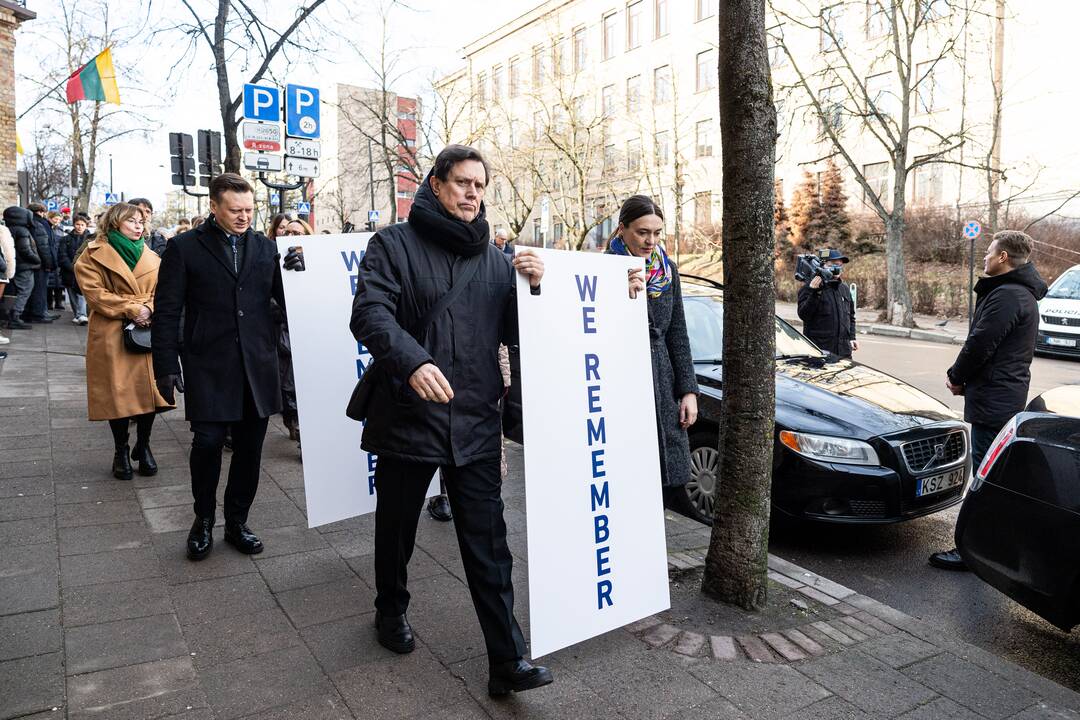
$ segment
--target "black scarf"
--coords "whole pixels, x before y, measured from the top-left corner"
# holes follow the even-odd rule
[[[429,173],[416,193],[412,207],[409,213],[408,223],[422,239],[437,244],[452,253],[466,257],[476,256],[488,248],[490,230],[483,201],[476,217],[471,223],[467,223],[449,214],[435,196],[430,184],[433,174]]]

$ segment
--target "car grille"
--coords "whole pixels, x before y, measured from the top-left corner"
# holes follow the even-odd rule
[[[1056,332],[1041,331],[1037,339],[1036,346],[1037,350],[1058,354],[1076,356],[1080,356],[1080,344],[1072,346],[1051,345],[1047,340],[1048,337],[1068,338],[1075,340],[1080,339],[1079,335]],[[1080,321],[1076,324],[1080,325]]]
[[[887,516],[887,506],[885,501],[879,500],[849,500],[852,515],[860,517],[873,518],[880,518]]]
[[[1043,322],[1053,325],[1080,327],[1080,317],[1042,315]]]
[[[901,446],[905,461],[910,471],[918,473],[954,464],[965,456],[966,450],[965,434],[960,430],[949,433],[907,443]],[[937,445],[944,445],[942,454],[928,466],[934,456]]]

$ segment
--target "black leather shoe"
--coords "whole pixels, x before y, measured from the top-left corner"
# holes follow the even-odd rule
[[[149,445],[141,445],[137,443],[132,450],[130,457],[132,461],[137,461],[139,465],[138,470],[139,474],[143,476],[154,476],[158,471],[158,467],[155,459],[150,449]]]
[[[262,552],[264,548],[263,544],[259,538],[243,523],[226,523],[224,535],[225,541],[232,545],[239,551],[245,554],[258,554]]]
[[[25,320],[28,322],[34,324],[49,324],[54,322],[54,319],[50,317],[32,317]]]
[[[447,522],[453,520],[453,515],[446,495],[437,495],[429,500],[427,508],[431,517],[438,521]]]
[[[116,449],[112,469],[113,476],[119,480],[130,481],[133,477],[133,470],[128,457],[129,447],[125,445]]]
[[[214,525],[214,518],[196,518],[192,526],[187,541],[187,557],[194,562],[204,559],[210,552],[213,546],[213,537],[212,532]]]
[[[377,631],[378,642],[388,649],[400,654],[406,654],[412,652],[415,647],[415,641],[411,627],[404,614],[392,617],[382,617],[380,612],[376,610],[375,619],[375,624]]]
[[[956,548],[948,551],[935,553],[929,557],[929,563],[933,566],[942,569],[958,571],[966,571],[969,569]]]
[[[534,666],[522,658],[514,660],[491,664],[488,691],[490,697],[500,697],[505,696],[512,692],[520,692],[544,686],[553,683],[553,676],[548,668],[541,666]]]
[[[10,318],[6,324],[6,327],[10,329],[18,329],[23,330],[32,329],[32,325],[18,318]]]

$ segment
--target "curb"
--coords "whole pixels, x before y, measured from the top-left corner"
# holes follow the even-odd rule
[[[906,328],[876,323],[864,323],[856,322],[856,330],[858,334],[873,335],[898,338],[906,338],[914,340],[943,344],[962,345],[966,339],[948,333],[918,328]],[[783,318],[790,324],[801,332],[804,324],[798,318]]]

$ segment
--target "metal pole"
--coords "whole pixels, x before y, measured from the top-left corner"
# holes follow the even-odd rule
[[[974,272],[975,238],[970,239],[969,268],[968,307],[968,316],[969,330],[973,315],[973,296]]]
[[[278,188],[279,196],[279,212],[285,212],[286,204],[286,188]]]
[[[374,180],[373,167],[372,142],[369,137],[368,144],[369,176],[370,210],[375,211],[375,197]]]
[[[113,160],[111,152],[109,155],[109,191],[111,195],[114,191],[113,186]]]

